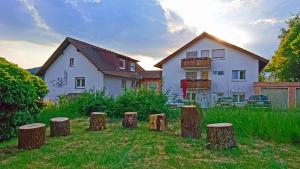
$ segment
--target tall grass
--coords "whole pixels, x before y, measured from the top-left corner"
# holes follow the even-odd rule
[[[300,143],[300,112],[293,110],[276,110],[272,109],[252,108],[216,108],[212,109],[208,109],[204,111],[204,121],[203,125],[205,126],[210,123],[229,122],[233,124],[235,129],[236,135],[243,137],[251,136],[255,136],[265,140],[273,140],[277,142],[286,143]]]
[[[67,117],[71,119],[83,116],[81,112],[80,111],[80,105],[78,101],[72,101],[68,102],[62,102],[59,104],[48,104],[38,115],[36,120],[34,121],[41,123],[49,124],[51,118],[58,117]]]

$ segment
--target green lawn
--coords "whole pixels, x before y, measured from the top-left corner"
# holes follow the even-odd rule
[[[238,147],[231,150],[221,151],[211,151],[204,148],[205,140],[205,129],[203,129],[202,140],[197,140],[189,139],[180,137],[180,133],[179,120],[172,121],[169,126],[170,130],[162,133],[148,130],[146,122],[138,122],[138,128],[133,130],[125,129],[121,126],[121,120],[113,120],[108,123],[107,130],[100,132],[93,132],[87,131],[88,123],[88,118],[76,118],[71,121],[71,135],[66,137],[54,138],[49,138],[49,127],[47,131],[46,145],[39,149],[33,150],[19,150],[16,148],[17,142],[17,138],[1,143],[0,144],[0,168],[6,169],[11,168],[79,168],[181,168],[257,168],[300,168],[300,146],[296,144],[280,143],[262,140],[257,138],[237,135]]]

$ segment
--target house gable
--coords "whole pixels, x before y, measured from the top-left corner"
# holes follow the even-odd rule
[[[185,50],[191,47],[198,42],[204,39],[208,39],[220,44],[228,47],[244,54],[253,58],[257,59],[259,62],[259,71],[260,71],[266,66],[269,61],[266,59],[251,52],[241,48],[237,46],[220,39],[216,37],[205,32],[204,32],[197,37],[170,55],[162,60],[154,66],[161,68],[163,67],[161,66],[178,55]]]

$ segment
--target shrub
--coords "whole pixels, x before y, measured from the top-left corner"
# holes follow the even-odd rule
[[[27,71],[20,68],[16,65],[11,63],[0,57],[0,124],[1,122],[0,131],[0,140],[8,139],[15,134],[15,129],[19,126],[31,121],[37,114],[42,106],[39,101],[46,95],[48,90],[46,85],[43,80],[38,77],[31,74]]]
[[[123,95],[117,97],[116,102],[116,116],[123,117],[123,113],[126,112],[135,111],[133,112],[138,112],[138,118],[141,120],[147,120],[150,114],[161,113],[166,113],[166,115],[170,118],[172,118],[175,114],[176,116],[176,110],[171,109],[166,105],[167,99],[167,95],[164,93],[158,93],[153,90],[150,90],[142,88],[141,89],[133,90],[126,90]]]
[[[90,91],[91,92],[86,92],[81,95],[76,101],[80,104],[80,112],[84,114],[85,115],[90,115],[91,111],[92,112],[98,111],[105,112],[109,115],[107,116],[114,117],[115,115],[115,101],[113,97],[105,95],[105,91],[98,91],[94,92]]]

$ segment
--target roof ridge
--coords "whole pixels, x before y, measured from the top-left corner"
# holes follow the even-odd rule
[[[67,39],[69,39],[77,41],[77,42],[85,44],[97,49],[98,50],[100,50],[111,53],[112,54],[118,55],[124,57],[128,58],[135,61],[139,61],[130,57],[119,53],[111,50],[110,49],[106,49],[95,45],[90,43],[79,40],[71,37],[67,37]]]

